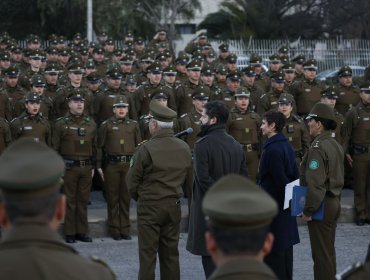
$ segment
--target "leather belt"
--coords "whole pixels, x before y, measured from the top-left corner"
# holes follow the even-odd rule
[[[353,144],[352,147],[353,147],[353,151],[355,155],[357,154],[370,153],[370,147],[362,146],[364,145]]]
[[[242,144],[243,149],[247,150],[247,152],[256,151],[258,151],[258,144]]]
[[[132,157],[131,155],[107,155],[107,158],[109,162],[111,162],[116,163],[121,162],[125,163],[130,162],[130,161]]]
[[[65,159],[64,161],[67,168],[74,167],[82,167],[89,166],[93,165],[93,161],[89,159],[87,160],[71,160]]]

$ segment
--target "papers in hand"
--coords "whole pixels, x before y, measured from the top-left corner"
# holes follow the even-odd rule
[[[293,194],[293,187],[295,186],[299,186],[300,184],[300,183],[299,179],[296,180],[289,183],[285,186],[285,193],[284,206],[284,210],[289,208],[289,203],[292,198]]]

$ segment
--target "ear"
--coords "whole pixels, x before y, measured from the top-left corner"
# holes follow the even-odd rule
[[[54,215],[52,219],[49,224],[49,225],[52,229],[57,230],[60,224],[63,220],[65,216],[66,206],[66,196],[61,194],[57,202]]]
[[[263,257],[267,256],[270,252],[271,252],[274,240],[274,237],[272,233],[268,233],[267,235],[261,251],[262,251]]]
[[[208,231],[205,234],[206,248],[208,252],[209,252],[211,256],[215,254],[218,250],[218,248],[215,239],[212,234]]]
[[[0,225],[3,227],[8,227],[10,223],[9,220],[9,219],[6,212],[4,203],[2,202],[0,202]]]
[[[217,118],[216,117],[212,117],[210,120],[210,124],[212,125],[217,123]]]

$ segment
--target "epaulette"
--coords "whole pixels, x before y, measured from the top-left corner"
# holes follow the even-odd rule
[[[300,123],[303,122],[302,118],[297,115],[293,115],[293,119]]]
[[[137,121],[132,119],[128,119],[127,122],[128,123],[137,123]]]
[[[103,266],[108,269],[114,278],[116,278],[117,277],[110,267],[109,268],[108,264],[96,256],[90,256],[90,260]]]
[[[176,85],[175,89],[177,89],[182,86],[181,81],[180,83]]]
[[[341,273],[337,273],[336,275],[336,279],[339,280],[346,279],[350,276],[364,267],[364,263],[360,262],[358,262],[354,264],[350,266],[349,266],[343,271]]]
[[[103,125],[105,125],[106,124],[108,120],[106,120],[101,123]]]
[[[17,118],[18,117],[14,118],[9,122],[13,123]]]
[[[60,85],[60,87],[57,87],[59,88],[55,91],[58,92],[65,89],[65,86],[64,85]]]
[[[185,118],[183,117],[187,116],[187,113],[185,113],[181,115],[180,118]]]
[[[84,119],[84,121],[89,122],[90,122],[91,118],[89,116],[85,116]]]
[[[59,121],[63,119],[65,117],[60,117],[55,120],[58,121]]]
[[[149,119],[153,117],[150,115],[143,115],[141,116],[140,116],[139,120]]]
[[[320,141],[319,140],[315,140],[317,141],[314,141],[311,145],[312,148],[319,148]]]
[[[266,94],[262,94],[264,95],[261,95],[260,99],[262,99],[265,95],[266,97]]]
[[[143,141],[139,143],[137,147],[140,147],[141,146],[149,140],[143,140]]]

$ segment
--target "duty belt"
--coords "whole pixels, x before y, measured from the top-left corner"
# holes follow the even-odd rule
[[[83,167],[93,165],[93,161],[91,159],[83,160],[72,160],[64,159],[65,165],[67,168],[76,167]]]
[[[240,145],[244,148],[243,149],[247,150],[247,152],[256,151],[258,151],[258,144],[242,144]]]
[[[107,158],[109,162],[117,163],[120,162],[126,163],[130,161],[132,157],[131,155],[107,155]]]
[[[352,147],[353,147],[353,151],[355,155],[366,153],[370,153],[370,147],[362,146],[364,145],[353,144]]]

